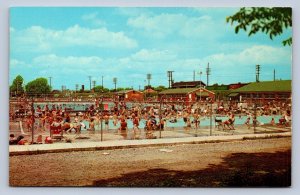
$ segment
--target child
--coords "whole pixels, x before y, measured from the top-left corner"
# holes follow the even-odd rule
[[[245,125],[247,125],[248,129],[250,129],[250,117],[248,116],[246,120]]]

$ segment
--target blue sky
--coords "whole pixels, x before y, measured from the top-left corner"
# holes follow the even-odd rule
[[[101,85],[101,77],[104,76],[104,87],[114,88],[113,77],[118,77],[117,87],[132,87],[136,89],[144,87],[147,73],[152,73],[151,86],[161,85],[168,86],[167,70],[174,71],[173,76],[174,81],[186,81],[193,80],[193,71],[196,70],[196,80],[200,79],[199,71],[203,72],[201,80],[206,81],[205,69],[209,62],[211,70],[210,83],[228,84],[238,82],[250,82],[255,81],[255,64],[261,64],[260,80],[273,80],[273,69],[275,69],[277,79],[291,79],[292,61],[292,47],[282,45],[282,40],[288,38],[292,33],[291,29],[286,30],[284,34],[271,41],[267,35],[260,33],[250,37],[242,31],[238,34],[234,34],[234,27],[225,21],[227,16],[234,14],[239,8],[198,8],[194,7],[184,8],[161,8],[149,7],[145,8],[105,7],[91,8],[85,7],[61,8],[39,7],[21,7],[10,9],[10,84],[17,75],[22,75],[26,83],[38,77],[52,77],[52,85],[54,89],[61,89],[62,84],[71,89],[75,89],[75,84],[84,85],[89,88],[89,76],[96,81],[97,85]]]

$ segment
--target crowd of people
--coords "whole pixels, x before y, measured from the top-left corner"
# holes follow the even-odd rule
[[[80,134],[82,129],[86,129],[91,135],[102,128],[105,131],[114,131],[114,133],[121,135],[124,139],[128,139],[129,130],[131,135],[130,139],[140,139],[143,130],[145,138],[155,138],[154,133],[156,131],[166,129],[166,122],[175,123],[182,119],[184,123],[183,130],[188,131],[191,129],[196,129],[200,127],[201,119],[213,115],[215,116],[215,122],[224,129],[235,129],[234,125],[236,117],[247,116],[246,120],[244,124],[249,128],[259,124],[257,117],[262,116],[282,115],[277,124],[273,117],[269,124],[273,125],[290,125],[291,119],[291,105],[286,103],[274,102],[269,102],[259,107],[253,104],[245,104],[230,102],[226,104],[223,102],[216,102],[213,104],[206,102],[190,104],[179,103],[154,103],[150,104],[136,103],[131,103],[130,107],[124,102],[114,102],[114,106],[107,110],[99,110],[97,105],[92,104],[84,110],[77,112],[71,112],[60,104],[42,105],[32,106],[29,101],[23,101],[19,108],[26,110],[25,114],[21,116],[22,121],[25,126],[25,130],[31,132],[32,128],[42,132],[56,130],[60,133],[75,133]],[[14,113],[9,113],[13,121],[16,117]],[[223,121],[216,117],[229,118]],[[132,129],[128,129],[128,123],[131,123]],[[142,121],[145,124],[141,127]],[[110,127],[111,123],[114,127]]]

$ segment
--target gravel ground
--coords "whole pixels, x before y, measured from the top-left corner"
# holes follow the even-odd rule
[[[51,153],[36,155],[23,155],[10,157],[9,168],[10,176],[9,181],[11,186],[120,186],[127,187],[131,186],[142,187],[209,187],[244,186],[291,186],[291,137],[281,138],[250,140],[231,142],[196,144],[191,144],[168,146],[109,150],[95,151],[88,151],[64,153]]]

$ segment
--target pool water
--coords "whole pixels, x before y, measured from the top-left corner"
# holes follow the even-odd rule
[[[60,103],[54,102],[46,102],[48,103],[42,102],[38,102],[34,103],[34,108],[36,109],[38,105],[43,109],[46,106],[44,105],[48,105],[49,109],[51,109],[54,104],[56,108],[57,106],[61,107],[64,111],[65,108],[74,110],[75,111],[83,111],[90,107],[92,105],[96,106],[95,105],[95,103],[91,102],[75,102],[77,103],[71,102],[58,102]],[[102,103],[108,106],[106,107],[110,110],[114,108],[115,104],[114,102],[104,102]],[[126,103],[126,107],[129,109],[131,109],[133,105],[133,103]]]
[[[272,116],[258,116],[257,118],[260,124],[269,124],[272,118],[274,118],[276,124],[277,123],[281,117],[280,115],[274,115]],[[176,128],[178,127],[182,127],[186,126],[182,118],[179,118],[176,123],[172,123],[168,121],[167,120],[165,126],[168,127],[172,127]],[[203,127],[207,126],[206,127],[210,125],[210,118],[204,117],[202,117],[200,121],[200,128]],[[242,116],[240,117],[235,117],[235,125],[240,125],[244,124],[247,118],[247,116]],[[115,126],[114,127],[113,120],[109,120],[109,129],[114,130],[119,128],[120,127],[120,123],[118,122],[119,123]],[[142,118],[139,124],[139,128],[143,128],[145,127],[146,121],[143,119]],[[128,119],[127,122],[127,123],[129,129],[133,128],[133,125],[132,120]],[[86,125],[86,129],[88,129],[89,127],[89,121],[84,121],[82,122]],[[224,121],[228,119],[228,117],[218,117],[218,119],[222,119],[222,121]],[[212,119],[212,125],[215,126],[214,117]],[[105,126],[104,121],[102,121],[103,129],[105,129]],[[99,126],[96,126],[96,129],[100,129],[100,123]],[[159,120],[157,117],[156,121],[159,122]],[[252,123],[252,119],[251,118],[250,123]],[[84,130],[86,130],[85,129],[81,129]]]

